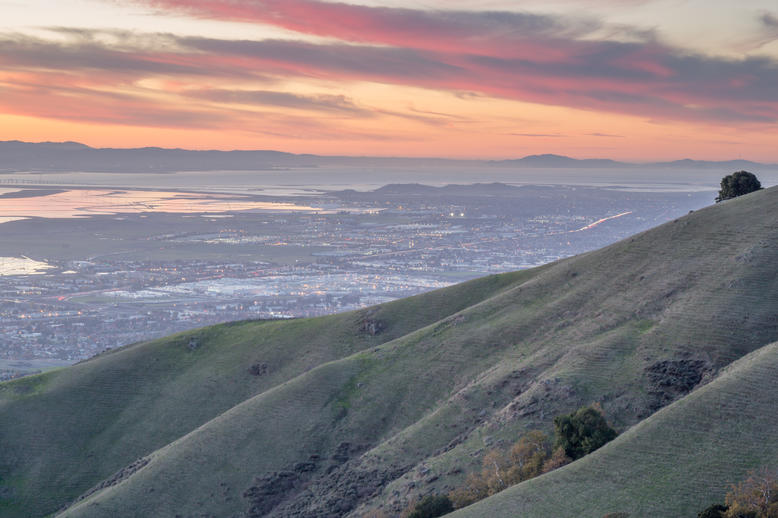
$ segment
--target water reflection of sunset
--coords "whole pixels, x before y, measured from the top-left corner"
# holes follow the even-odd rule
[[[21,275],[32,275],[45,273],[46,270],[54,268],[46,262],[37,261],[27,257],[0,257],[0,276]]]
[[[30,217],[53,218],[71,218],[98,215],[133,214],[148,212],[189,213],[217,213],[237,211],[308,212],[326,213],[330,211],[315,207],[290,203],[257,201],[249,198],[198,193],[190,193],[166,191],[153,191],[77,189],[31,197],[0,198],[0,218],[5,219]]]

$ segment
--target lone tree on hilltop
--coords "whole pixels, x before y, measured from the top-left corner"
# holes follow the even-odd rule
[[[737,197],[762,189],[761,184],[755,175],[746,171],[739,171],[726,176],[721,181],[721,188],[716,199],[716,203]]]

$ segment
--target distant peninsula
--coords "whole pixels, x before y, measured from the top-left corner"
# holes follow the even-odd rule
[[[105,172],[128,173],[167,173],[181,171],[241,171],[328,167],[422,167],[427,168],[468,167],[533,169],[544,168],[571,169],[633,169],[642,170],[648,168],[677,169],[712,169],[725,171],[743,169],[778,170],[778,164],[764,164],[746,160],[715,161],[683,160],[639,164],[603,159],[578,159],[556,154],[529,155],[522,158],[503,160],[461,160],[437,158],[347,156],[331,156],[289,153],[271,150],[194,150],[151,147],[135,148],[95,148],[76,142],[49,142],[33,143],[18,141],[0,141],[0,173],[31,172]]]

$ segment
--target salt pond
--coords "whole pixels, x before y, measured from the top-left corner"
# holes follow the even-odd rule
[[[299,212],[322,213],[334,212],[334,210],[293,203],[259,201],[250,197],[234,195],[165,191],[90,189],[69,189],[61,192],[43,192],[22,197],[0,197],[0,222],[32,217],[51,218],[70,218],[100,215],[133,214],[152,212],[207,214],[240,211],[262,211],[282,213]]]
[[[54,267],[45,262],[35,260],[25,257],[0,257],[0,276],[42,274]]]

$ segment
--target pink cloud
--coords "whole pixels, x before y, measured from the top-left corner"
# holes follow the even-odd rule
[[[162,103],[137,96],[84,88],[70,87],[59,85],[55,87],[20,85],[2,87],[0,82],[0,88],[3,94],[0,98],[0,107],[2,113],[72,121],[121,125],[177,128],[202,127],[225,125],[231,120],[228,114],[201,110],[173,108]]]
[[[594,22],[523,13],[447,11],[430,11],[401,8],[373,7],[342,3],[305,0],[136,0],[140,3],[160,8],[174,10],[200,17],[234,21],[269,24],[304,34],[334,38],[355,43],[376,44],[415,48],[438,52],[483,54],[516,57],[530,57],[537,60],[564,61],[569,54],[562,44],[566,39],[588,33],[600,26]],[[556,45],[547,45],[543,40],[558,40]]]
[[[619,29],[637,37],[634,43],[593,39],[593,31],[604,27],[596,21],[517,12],[445,11],[376,7],[312,0],[134,0],[158,8],[177,10],[201,17],[255,23],[269,24],[306,34],[331,37],[354,44],[383,47],[371,49],[357,45],[357,51],[337,45],[311,45],[289,42],[258,42],[251,53],[251,42],[224,43],[224,49],[252,55],[246,59],[284,74],[359,80],[364,79],[448,89],[458,88],[523,100],[675,119],[770,122],[776,119],[778,64],[766,58],[735,60],[703,56],[657,42],[651,33],[628,27]],[[377,66],[346,62],[348,58],[372,60]],[[331,51],[343,54],[342,59],[332,58]]]
[[[324,78],[343,81],[360,80],[413,85],[437,89],[472,91],[513,99],[670,119],[713,120],[724,122],[771,122],[778,119],[778,95],[770,82],[778,77],[778,69],[770,62],[762,60],[730,61],[700,56],[676,55],[670,49],[645,51],[637,44],[583,42],[576,64],[548,63],[480,56],[423,52],[412,49],[348,45],[323,45],[286,41],[235,41],[187,39],[184,43],[211,56],[207,59],[217,61],[226,55],[239,57],[244,66],[277,74]],[[742,78],[744,85],[736,90],[729,86],[732,77]],[[661,69],[654,71],[652,57],[660,55]]]
[[[252,84],[253,100],[288,108],[290,104],[339,112],[339,116],[363,117],[365,112],[332,99],[293,97],[293,93],[272,96],[255,83],[294,77],[310,77],[342,82],[365,81],[415,86],[455,92],[474,92],[517,100],[650,117],[655,119],[714,121],[720,124],[774,124],[778,119],[778,63],[767,58],[729,59],[694,54],[651,40],[628,43],[575,38],[579,33],[568,31],[568,37],[550,35],[550,28],[566,24],[542,17],[511,31],[496,30],[505,22],[493,13],[456,13],[437,21],[431,12],[326,4],[307,0],[251,2],[202,1],[186,3],[201,9],[237,9],[241,17],[256,13],[259,6],[268,6],[271,12],[261,16],[271,19],[299,14],[323,16],[327,9],[337,9],[377,29],[361,33],[370,43],[313,43],[289,40],[232,40],[152,34],[147,35],[110,33],[111,38],[92,38],[94,31],[68,29],[64,43],[13,35],[0,38],[0,63],[6,73],[27,74],[29,83],[48,87],[52,74],[68,78],[65,83],[80,87],[134,85],[146,78],[156,78],[160,91],[173,95],[190,90],[211,90],[220,96],[224,105],[246,103],[248,93],[232,93],[222,85],[244,81]],[[326,20],[319,32],[338,33],[344,38],[358,38],[354,29]],[[482,33],[480,52],[460,52],[464,40],[477,40]],[[532,39],[539,52],[516,51],[518,38]],[[297,27],[317,26],[312,20],[296,21]],[[402,28],[388,22],[399,17],[407,22]],[[168,120],[187,120],[183,114],[169,114]],[[184,3],[167,0],[155,4],[176,5]],[[454,37],[459,26],[463,38]],[[183,102],[179,110],[188,110]]]

